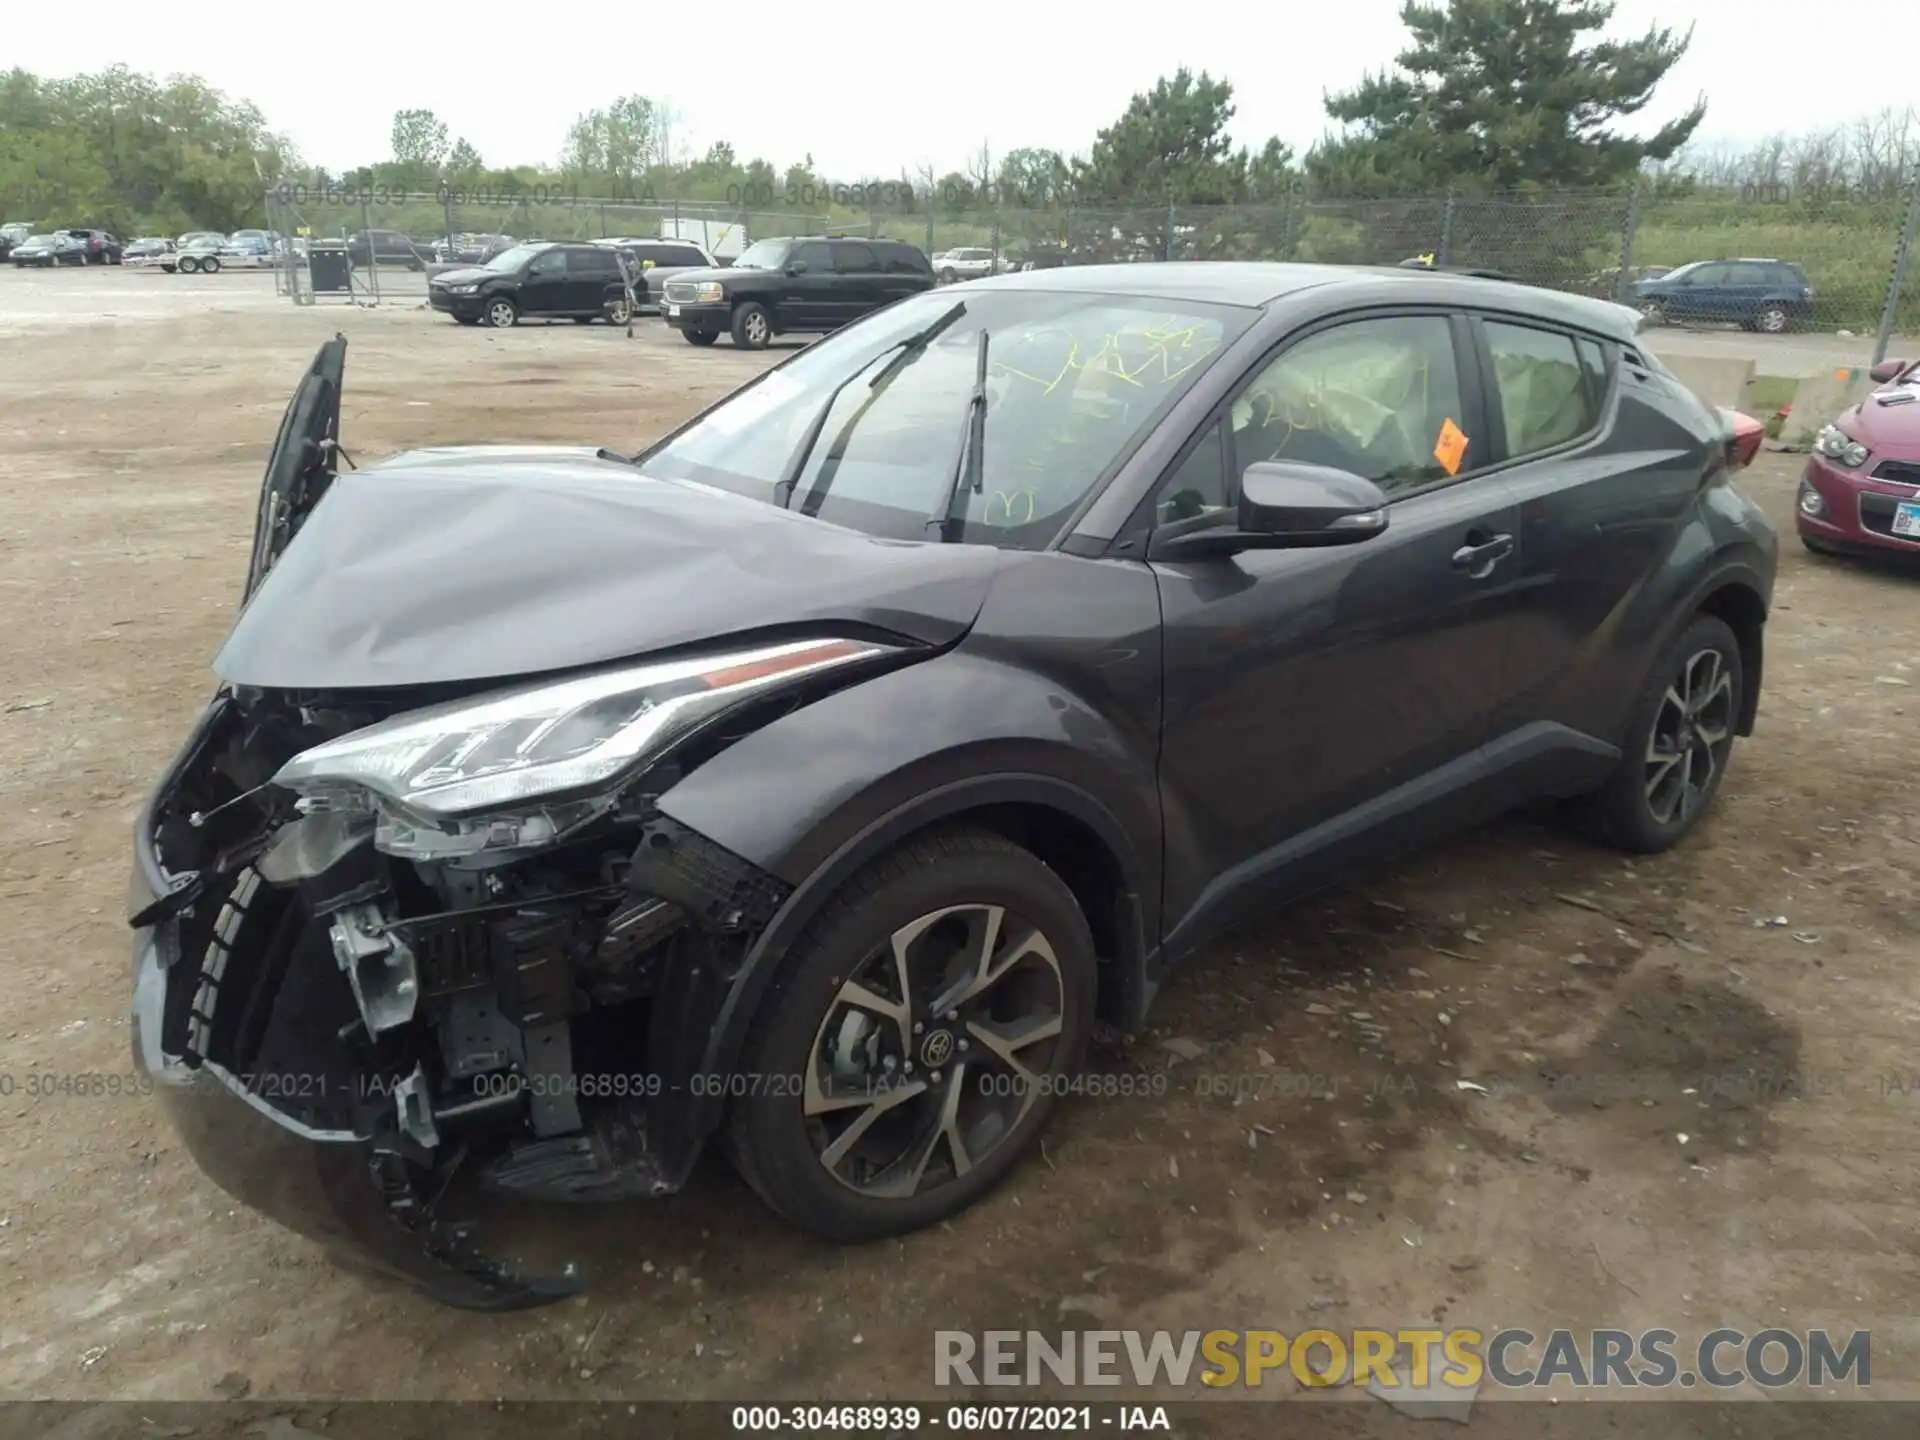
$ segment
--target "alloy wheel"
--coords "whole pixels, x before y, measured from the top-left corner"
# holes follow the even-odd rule
[[[1044,933],[1001,906],[969,903],[933,911],[892,932],[886,946],[865,958],[839,987],[813,1039],[804,1076],[803,1114],[816,1158],[839,1183],[870,1197],[900,1201],[959,1180],[1005,1142],[1040,1095],[1064,1026],[1065,986],[1055,948]]]
[[[746,318],[745,329],[749,341],[757,347],[768,339],[768,323],[764,315],[755,312]]]
[[[516,312],[509,301],[495,301],[488,309],[488,321],[491,327],[500,328],[511,326],[514,322]]]
[[[1723,767],[1733,738],[1735,696],[1733,679],[1718,649],[1695,651],[1666,690],[1656,710],[1645,753],[1644,791],[1649,812],[1660,825],[1671,826],[1689,821],[1703,808]]]
[[[1760,317],[1760,328],[1763,332],[1773,334],[1781,333],[1786,329],[1787,317],[1784,311],[1776,306],[1763,311]]]

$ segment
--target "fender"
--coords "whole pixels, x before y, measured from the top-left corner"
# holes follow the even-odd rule
[[[795,888],[750,946],[712,1028],[704,1072],[727,1073],[758,1003],[785,952],[838,885],[886,849],[924,826],[976,809],[1014,804],[1044,807],[1076,822],[1097,837],[1114,863],[1124,892],[1116,919],[1123,1011],[1144,1011],[1146,952],[1158,935],[1160,805],[1151,739],[1158,706],[1100,709],[1036,672],[999,662],[964,646],[821,698],[733,744],[658,798],[662,813]],[[1157,673],[1158,655],[1140,659]]]

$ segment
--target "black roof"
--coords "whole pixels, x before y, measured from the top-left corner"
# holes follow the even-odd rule
[[[968,282],[969,288],[1018,289],[1095,293],[1262,308],[1287,297],[1313,289],[1338,286],[1342,303],[1394,303],[1420,299],[1440,304],[1491,305],[1629,339],[1637,331],[1639,316],[1626,306],[1506,280],[1432,269],[1234,261],[1182,261],[1071,266],[1025,271]]]

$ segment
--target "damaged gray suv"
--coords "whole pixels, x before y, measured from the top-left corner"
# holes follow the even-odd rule
[[[1632,311],[1495,280],[1408,270],[1194,263],[1074,268],[999,277],[902,301],[793,356],[634,457],[592,447],[427,449],[354,470],[338,435],[346,340],[326,343],[288,408],[263,486],[243,610],[215,661],[219,688],[139,818],[133,883],[135,1055],[199,1165],[232,1196],[456,1305],[508,1309],[574,1293],[582,1273],[527,1274],[492,1257],[449,1207],[468,1182],[557,1201],[623,1201],[678,1191],[710,1140],[789,1221],[842,1242],[915,1230],[976,1201],[1031,1148],[1100,1022],[1136,1029],[1171,966],[1227,926],[1520,804],[1554,798],[1627,850],[1662,851],[1696,824],[1755,718],[1777,541],[1732,481],[1759,446],[1752,422],[1706,409],[1639,346]]]

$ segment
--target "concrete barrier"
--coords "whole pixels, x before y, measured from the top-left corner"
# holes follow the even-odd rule
[[[1755,374],[1755,361],[1751,358],[1681,354],[1661,356],[1666,367],[1704,403],[1710,406],[1744,409],[1748,399],[1748,391]]]
[[[1816,434],[1843,411],[1861,402],[1873,387],[1867,366],[1835,368],[1803,379],[1798,386],[1788,415],[1774,448],[1785,450],[1804,450],[1810,447]]]

